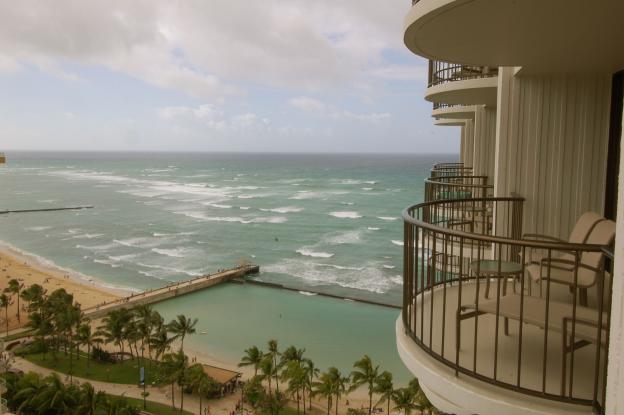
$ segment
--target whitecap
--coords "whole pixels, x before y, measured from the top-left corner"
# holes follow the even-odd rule
[[[334,211],[336,212],[331,212],[327,215],[333,216],[337,218],[356,219],[363,217],[357,212],[355,211]]]
[[[360,188],[365,191],[370,191],[374,189],[370,187],[362,187],[364,188]]]
[[[261,211],[279,213],[285,214],[283,213],[293,213],[300,212],[304,210],[304,208],[302,208],[294,206],[288,206],[284,207],[281,207],[269,209],[260,208]]]
[[[392,244],[400,246],[404,246],[404,242],[403,241],[395,240],[391,240]]]
[[[178,258],[183,258],[185,257],[183,248],[166,249],[152,248],[151,251],[161,255]]]
[[[376,231],[381,229],[377,227],[376,227],[368,227],[367,229],[372,231]]]
[[[389,269],[393,269],[397,267],[390,265],[385,265],[384,263],[383,268]]]
[[[324,238],[324,242],[331,244],[353,244],[362,242],[362,231],[358,230],[354,230],[327,236]]]
[[[298,293],[306,296],[315,296],[319,294],[305,291],[298,291]]]
[[[392,217],[382,216],[378,216],[377,218],[382,220],[389,221],[393,221],[398,219],[398,217]]]
[[[316,252],[306,248],[302,248],[297,250],[296,251],[296,252],[304,256],[315,257],[326,258],[330,258],[334,256],[334,254],[333,253],[321,252]]]
[[[26,230],[31,231],[39,232],[53,228],[50,226],[31,226],[33,227],[29,227],[25,228]]]

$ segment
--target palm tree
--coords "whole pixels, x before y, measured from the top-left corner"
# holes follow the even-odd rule
[[[416,396],[413,391],[409,388],[400,388],[402,389],[395,390],[392,395],[392,400],[395,405],[394,409],[402,410],[404,413],[404,415],[410,415],[411,411],[415,409],[420,409],[415,400]]]
[[[5,291],[13,295],[13,294],[16,295],[17,299],[17,315],[18,323],[21,323],[20,312],[20,292],[24,286],[22,283],[21,283],[16,279],[13,279],[9,280],[8,285]]]
[[[304,362],[304,367],[306,374],[306,380],[305,385],[308,390],[309,408],[312,411],[312,386],[315,378],[319,375],[320,371],[317,367],[316,369],[314,362],[310,359],[304,359],[303,364]]]
[[[86,370],[88,375],[89,371],[89,366],[91,354],[91,350],[92,346],[101,343],[103,340],[99,337],[98,332],[93,332],[91,326],[89,322],[85,322],[79,326],[76,337],[79,344],[87,347],[87,363]]]
[[[79,402],[77,407],[74,413],[76,415],[95,415],[97,410],[104,405],[106,398],[106,394],[102,391],[95,392],[93,386],[89,383],[85,383],[80,386],[80,391]]]
[[[387,414],[390,414],[390,405],[392,397],[394,390],[393,381],[393,377],[391,373],[387,371],[383,371],[378,377],[375,384],[374,392],[380,395],[380,398],[376,405],[380,405],[384,402],[387,402]]]
[[[338,415],[338,407],[340,398],[348,389],[349,377],[343,377],[341,373],[338,369],[334,367],[330,367],[327,372],[331,380],[332,384],[333,394],[335,397],[335,414]]]
[[[202,403],[203,397],[208,393],[210,386],[210,379],[204,370],[202,364],[194,364],[193,366],[189,367],[187,373],[188,381],[193,391],[197,393],[199,397],[199,413],[202,414],[203,413],[202,408],[203,408]]]
[[[306,413],[305,396],[305,388],[307,384],[307,373],[305,367],[301,361],[292,360],[286,363],[281,375],[282,380],[288,382],[288,386],[286,393],[295,398],[297,402],[297,413],[300,413],[300,402],[303,397],[303,412]]]
[[[43,414],[52,413],[69,413],[78,405],[78,388],[74,385],[66,386],[57,373],[53,373],[45,378],[43,386],[34,398],[33,403],[37,409],[37,413]]]
[[[3,307],[5,311],[6,336],[8,336],[9,327],[8,308],[12,303],[9,296],[7,296],[7,294],[3,292],[0,296],[0,307]]]
[[[122,309],[111,310],[102,321],[104,324],[98,328],[98,334],[104,337],[105,343],[113,343],[119,347],[122,354],[124,353],[125,328],[132,317],[131,313],[126,308],[120,308]]]
[[[177,351],[179,352],[164,354],[161,368],[163,380],[171,383],[172,408],[175,409],[175,391],[174,387],[175,383],[178,383],[181,393],[180,411],[183,411],[183,401],[184,397],[183,388],[186,373],[188,366],[188,357],[184,354],[182,350]]]
[[[270,355],[265,355],[262,360],[259,366],[260,372],[259,378],[262,380],[267,380],[268,384],[269,396],[273,395],[272,394],[271,383],[273,378],[276,376],[277,370],[273,360]]]
[[[28,312],[36,312],[39,308],[43,302],[46,292],[41,285],[37,284],[33,284],[21,292],[20,297],[24,300],[28,302]]]
[[[280,354],[278,348],[278,343],[276,339],[272,339],[268,341],[268,350],[267,355],[270,356],[273,361],[273,365],[275,368],[275,373],[276,391],[279,392],[279,385],[278,374],[279,368],[277,360],[278,355]]]
[[[324,372],[319,376],[319,380],[312,383],[313,388],[312,393],[314,395],[319,395],[327,399],[327,415],[331,414],[330,413],[332,402],[332,398],[334,395],[334,390],[335,386],[333,376],[328,372]]]
[[[163,326],[159,331],[155,332],[150,338],[149,342],[152,349],[155,353],[155,359],[158,360],[163,357],[169,348],[173,340],[169,338],[166,330]]]
[[[254,376],[257,376],[258,370],[261,363],[264,355],[262,351],[256,346],[253,346],[245,350],[245,354],[238,365],[239,367],[250,366],[254,366]]]
[[[352,390],[363,385],[367,385],[369,398],[369,415],[372,413],[372,400],[375,384],[379,375],[379,366],[373,366],[370,356],[366,355],[363,358],[355,362],[353,366],[356,370],[352,371],[351,375],[352,381]]]
[[[172,340],[176,340],[179,338],[181,341],[181,345],[180,350],[184,351],[183,350],[184,339],[186,335],[190,335],[196,333],[195,327],[198,321],[197,319],[192,319],[185,316],[181,314],[177,316],[177,319],[171,321],[168,326],[168,331],[173,334]]]

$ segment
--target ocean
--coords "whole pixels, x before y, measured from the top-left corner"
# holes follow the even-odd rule
[[[333,365],[347,372],[355,359],[367,353],[384,369],[392,371],[400,383],[410,379],[396,352],[394,326],[399,310],[312,295],[310,291],[333,293],[400,305],[402,285],[402,209],[423,199],[423,182],[434,162],[456,160],[457,155],[381,155],[173,153],[62,153],[8,152],[8,163],[0,168],[0,210],[48,208],[62,206],[93,205],[95,209],[0,215],[0,240],[76,272],[76,277],[93,276],[102,285],[133,290],[153,288],[245,262],[260,264],[261,272],[256,278],[297,288],[300,293],[253,286],[225,285],[159,304],[155,307],[169,319],[180,313],[199,318],[198,334],[189,338],[187,347],[230,365],[240,359],[244,349],[251,345],[263,346],[269,338],[277,338],[283,347],[293,344],[304,348],[321,369]]]

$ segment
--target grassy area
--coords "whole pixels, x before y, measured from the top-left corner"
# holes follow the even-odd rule
[[[122,384],[138,384],[139,380],[139,370],[137,360],[128,360],[117,363],[102,363],[92,360],[89,363],[89,368],[87,371],[87,361],[86,356],[82,355],[77,361],[74,354],[72,366],[72,375],[91,380]],[[27,354],[22,356],[27,360],[39,366],[54,370],[61,373],[69,374],[70,370],[70,359],[62,352],[58,352],[56,361],[49,352],[44,357],[41,353]],[[146,378],[148,385],[153,382],[154,369],[150,370],[149,365],[146,359]]]
[[[173,410],[170,405],[167,405],[150,401],[148,399],[146,411],[156,415],[172,415],[176,414],[191,415],[193,413],[185,411],[181,412],[177,409]],[[129,398],[125,398],[133,405],[137,407],[142,410],[143,408],[143,399]]]

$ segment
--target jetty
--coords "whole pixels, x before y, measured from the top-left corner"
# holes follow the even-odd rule
[[[46,208],[32,209],[10,210],[0,210],[0,214],[19,213],[45,212],[53,211],[76,210],[91,209],[95,206],[73,206],[71,207],[66,207]]]
[[[221,270],[215,273],[205,275],[195,278],[174,283],[161,287],[124,297],[97,305],[83,310],[86,317],[93,319],[104,317],[108,313],[113,310],[123,308],[131,308],[139,305],[152,304],[198,291],[236,279],[244,279],[247,275],[259,273],[260,268],[258,265],[242,265],[237,267]]]
[[[333,294],[327,292],[291,287],[281,284],[263,281],[255,279],[236,278],[229,281],[233,283],[244,284],[248,284],[270,288],[274,288],[294,292],[305,294],[311,294],[341,300],[357,302],[383,307],[397,309],[402,309],[401,305],[377,301],[358,297]]]

